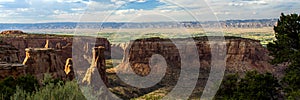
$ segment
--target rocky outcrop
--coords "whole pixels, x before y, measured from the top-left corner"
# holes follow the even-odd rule
[[[139,39],[132,42],[128,44],[120,44],[120,46],[126,45],[124,50],[122,51],[124,56],[121,64],[120,64],[113,69],[119,75],[132,75],[132,71],[136,74],[143,77],[149,77],[154,74],[159,76],[161,72],[165,73],[162,79],[154,86],[159,86],[174,87],[179,82],[184,82],[181,80],[185,79],[189,82],[185,82],[184,81],[185,86],[192,86],[190,82],[197,81],[196,86],[196,90],[203,91],[205,86],[209,82],[209,75],[216,73],[211,71],[212,67],[221,76],[211,76],[215,79],[222,78],[222,72],[225,66],[225,74],[232,73],[237,73],[243,76],[247,71],[251,71],[255,70],[261,73],[269,72],[274,73],[274,67],[269,63],[270,59],[267,49],[262,46],[259,41],[254,40],[250,39],[231,37],[224,37],[227,38],[223,41],[218,40],[217,38],[210,41],[205,37],[193,38],[194,42],[188,39],[167,39],[157,38]],[[212,57],[214,55],[219,55],[221,58],[215,59],[213,64]],[[180,75],[183,73],[187,73],[190,75]],[[196,73],[199,74],[197,79],[195,76]],[[126,76],[124,80],[130,80],[130,78],[126,79]],[[199,57],[199,60],[194,58]],[[154,80],[156,77],[153,77]]]
[[[65,61],[69,58],[72,58],[73,39],[73,37],[65,36],[59,36],[57,35],[53,36],[41,35],[37,35],[27,34],[29,35],[19,36],[6,36],[0,37],[0,41],[1,39],[2,41],[12,45],[18,49],[20,50],[19,60],[23,61],[26,55],[24,50],[27,48],[44,48],[46,45],[47,44],[48,49],[49,48],[53,48],[58,51],[57,52],[58,55],[61,55],[63,61]],[[93,43],[88,43],[88,42],[84,45],[82,46],[89,47],[85,50],[90,50],[93,48],[91,47],[103,46],[106,48],[105,53],[106,57],[110,57],[110,44],[108,40],[104,38],[95,38],[89,37],[92,38],[94,40]],[[47,41],[48,39],[48,45],[47,43]],[[85,46],[88,45],[90,46]]]
[[[5,79],[7,77],[11,76],[15,78],[21,76],[26,75],[26,66],[22,65],[24,64],[10,63],[0,62],[0,74],[1,72],[0,76],[0,80]]]
[[[105,70],[106,70],[105,63],[104,51],[104,47],[97,47],[93,48],[93,57],[91,65],[86,72],[86,73],[82,81],[82,83],[87,84],[93,86],[93,88],[100,89],[99,84],[101,81],[106,85],[108,85],[108,81]]]
[[[2,42],[0,42],[0,74],[0,80],[1,80],[9,76],[17,77],[23,75],[25,75],[26,65],[25,67],[22,63],[21,65],[20,62],[18,58],[19,52],[19,50],[12,46]]]
[[[15,63],[19,63],[20,61],[18,57],[19,55],[19,50],[11,45],[8,44],[3,42],[0,42],[0,62]]]
[[[131,68],[138,74],[142,76],[146,76],[151,70],[149,66],[149,61],[153,54],[158,54],[163,56],[167,62],[169,67],[181,70],[180,69],[181,61],[182,57],[179,53],[178,47],[174,44],[174,41],[187,41],[184,39],[177,39],[173,40],[157,38],[151,38],[149,39],[141,39],[133,41],[132,43],[127,45],[127,47],[124,51],[124,53],[128,52],[128,54],[124,56],[123,61],[116,69],[120,71],[125,71],[125,72]],[[262,73],[267,72],[275,72],[271,64],[269,64],[270,56],[269,58],[267,49],[262,46],[259,41],[250,39],[230,37],[226,37],[226,58],[226,72],[231,73],[244,73],[247,71],[255,70]],[[200,63],[202,69],[206,69],[208,73],[209,72],[211,61],[212,56],[211,51],[212,49],[207,38],[203,37],[199,38],[194,38],[198,50],[198,54],[190,54],[190,56],[199,55]],[[186,45],[185,49],[182,49],[181,52],[189,52],[190,48],[188,42],[184,42],[178,45]],[[197,64],[195,60],[191,59],[189,63],[191,65]],[[127,59],[130,62],[123,62]],[[214,45],[218,45],[217,41]],[[221,47],[217,46],[212,46],[215,47]]]
[[[0,34],[27,34],[23,32],[24,31],[16,30],[5,30],[7,31],[2,31]]]
[[[76,52],[82,52],[87,54],[82,56],[84,63],[82,64],[88,64],[92,61],[92,57],[88,54],[91,53],[94,47],[102,46],[99,61],[103,61],[97,64],[97,68],[102,68],[97,71],[104,75],[105,73],[105,61],[103,57],[110,57],[110,44],[107,39],[102,38],[86,37],[81,37],[77,40],[72,37],[67,36],[47,35],[32,34],[18,35],[8,34],[10,35],[2,35],[0,38],[0,61],[1,65],[3,65],[0,69],[15,69],[20,66],[25,68],[15,71],[18,72],[24,72],[24,74],[31,74],[35,76],[38,80],[42,80],[44,73],[50,73],[54,78],[67,79],[71,80],[75,78],[75,74],[74,72],[72,59],[73,55],[73,50]],[[74,40],[77,44],[78,41],[83,42],[79,45],[73,45]],[[6,71],[7,75],[4,76],[9,76],[12,72]],[[24,65],[16,63],[20,63],[22,60]],[[2,45],[3,42],[6,42],[6,44]],[[107,78],[105,79],[106,83],[107,83]],[[86,69],[83,68],[85,73]]]
[[[36,77],[38,80],[42,80],[45,73],[47,73],[51,74],[54,78],[65,79],[66,77],[63,67],[64,67],[64,65],[63,61],[60,56],[57,55],[55,50],[51,48],[28,48],[24,51],[26,51],[26,57],[23,62],[23,64],[27,66],[26,73],[29,74],[36,76]]]
[[[72,80],[75,78],[74,70],[72,66],[73,66],[72,59],[73,58],[68,58],[66,61],[65,65],[64,69],[65,67],[64,71],[66,74],[67,79]]]

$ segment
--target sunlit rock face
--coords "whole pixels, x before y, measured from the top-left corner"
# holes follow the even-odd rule
[[[91,65],[87,70],[85,75],[82,81],[85,85],[86,84],[90,85],[98,89],[100,89],[99,84],[101,82],[102,82],[106,85],[108,85],[108,78],[107,78],[105,70],[106,70],[104,52],[105,48],[100,46],[101,47],[94,47],[92,53],[92,60]]]
[[[65,79],[66,77],[64,70],[64,63],[62,59],[56,52],[53,48],[28,48],[24,51],[26,51],[26,58],[24,59],[23,64],[27,66],[26,71],[27,74],[35,75],[38,80],[42,80],[45,73],[51,74],[53,78],[61,79]]]
[[[68,58],[66,61],[64,69],[64,71],[66,74],[66,78],[69,80],[73,80],[75,77],[73,65],[72,60],[72,58]]]
[[[189,60],[189,65],[198,64],[194,62],[199,62],[202,69],[209,71],[210,67],[211,61],[213,50],[224,48],[223,51],[225,55],[223,60],[226,60],[226,65],[222,65],[226,67],[226,72],[231,73],[245,73],[246,71],[250,71],[255,70],[262,73],[267,72],[273,72],[274,70],[271,64],[269,64],[270,59],[267,49],[261,45],[259,41],[250,39],[231,37],[225,37],[225,40],[220,42],[224,43],[227,47],[219,45],[221,43],[216,40],[208,41],[208,39],[204,37],[199,38],[194,38],[194,43],[190,44],[186,39],[172,39],[174,40],[157,38],[143,39],[135,40],[130,44],[126,44],[125,48],[122,44],[113,45],[115,46],[119,45],[122,46],[124,55],[123,62],[116,68],[120,71],[125,71],[125,72],[131,68],[138,74],[142,76],[146,76],[152,70],[149,66],[149,60],[153,54],[158,54],[163,56],[167,62],[169,67],[172,69],[180,69],[181,64],[181,60],[183,57],[187,57],[195,55],[199,56],[199,61],[192,59]],[[190,47],[195,45],[198,52],[189,52],[193,49]],[[192,54],[185,54],[185,56],[181,56],[179,52],[190,53]],[[187,47],[178,48],[179,45]],[[174,41],[180,41],[176,45]],[[125,54],[127,51],[127,55]]]
[[[7,31],[2,31],[0,34],[7,34],[5,35],[12,34],[27,34],[22,31],[18,30],[5,30]]]

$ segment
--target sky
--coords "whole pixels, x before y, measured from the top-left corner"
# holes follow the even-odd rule
[[[209,21],[226,20],[249,19],[261,19],[278,18],[282,12],[283,13],[287,14],[300,12],[300,0],[0,0],[0,23],[28,23],[51,22],[149,22],[172,21]]]

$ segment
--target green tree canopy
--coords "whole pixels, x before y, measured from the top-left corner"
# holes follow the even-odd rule
[[[281,82],[282,84],[285,88],[286,95],[288,98],[299,99],[300,95],[300,16],[297,14],[293,14],[287,15],[281,14],[281,16],[279,20],[278,21],[277,26],[274,27],[275,35],[275,36],[277,40],[273,43],[269,43],[267,46],[271,56],[275,58],[271,61],[275,64],[286,62],[290,63],[288,67],[285,71],[285,75],[282,80]]]
[[[276,40],[275,39],[274,43],[269,43],[267,46],[269,51],[271,51],[270,54],[270,55],[274,57],[274,61],[273,59],[272,63],[276,64],[284,62],[290,62],[296,57],[298,56],[294,55],[300,50],[300,16],[297,14],[284,15],[282,12],[280,19],[278,21],[277,26],[274,27],[275,34]]]
[[[247,72],[244,78],[239,78],[239,76],[237,74],[231,75],[226,76],[224,79],[215,99],[230,100],[265,100],[276,99],[280,98],[280,95],[278,90],[280,87],[280,86],[277,79],[271,74],[269,73],[263,74],[259,74],[259,73],[255,71],[250,71],[252,72]]]

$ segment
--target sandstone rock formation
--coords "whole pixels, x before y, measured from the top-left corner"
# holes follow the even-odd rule
[[[163,78],[154,86],[170,87],[174,87],[178,82],[182,82],[181,79],[187,79],[187,81],[184,81],[185,86],[194,86],[189,84],[192,82],[197,81],[195,90],[204,91],[204,87],[210,82],[209,77],[211,73],[212,66],[214,66],[214,69],[220,69],[225,66],[226,69],[225,74],[230,73],[236,73],[244,75],[246,71],[251,71],[255,70],[261,73],[269,72],[274,73],[275,71],[273,67],[269,62],[271,58],[268,56],[268,52],[266,48],[261,45],[259,41],[250,39],[231,37],[226,37],[225,41],[221,41],[223,45],[226,44],[226,48],[220,44],[219,40],[215,39],[214,41],[208,41],[208,38],[205,37],[193,38],[194,41],[190,41],[187,39],[165,39],[159,38],[139,39],[132,42],[128,44],[119,44],[113,46],[121,46],[126,45],[122,52],[124,56],[121,64],[120,64],[114,68],[117,74],[121,73],[123,75],[129,75],[131,70],[136,74],[143,77],[148,77],[152,73],[160,73],[162,66],[167,69]],[[162,60],[157,61],[153,61],[153,55],[157,55],[157,54],[162,56],[167,64],[160,64]],[[212,56],[215,50],[217,50],[218,55],[223,55],[222,57],[214,61],[214,65],[212,65]],[[198,73],[198,79],[193,76],[183,75],[182,77],[181,73]],[[152,66],[150,62],[157,62],[156,66]],[[198,55],[199,59],[189,59],[190,58],[195,58],[195,55]],[[196,50],[192,49],[194,43]],[[225,61],[226,65],[220,65]],[[184,59],[188,59],[186,62],[182,61]],[[223,77],[221,76],[219,77],[214,77],[215,79]],[[183,65],[186,70],[181,70],[183,69]],[[125,80],[131,80],[129,79],[122,79]],[[219,52],[224,52],[223,54]],[[182,53],[187,53],[183,55]],[[194,67],[198,65],[199,67]]]
[[[124,62],[120,64],[116,69],[120,71],[125,71],[131,68],[138,74],[142,76],[147,75],[151,70],[149,66],[149,60],[153,54],[159,54],[163,56],[166,60],[168,64],[171,68],[180,68],[181,63],[180,60],[182,59],[177,48],[175,44],[173,44],[171,40],[167,39],[156,38],[144,39],[134,40],[130,47],[129,43],[124,51],[128,50],[128,54],[124,56],[123,61],[128,58],[129,62]],[[269,58],[267,49],[262,46],[259,41],[250,39],[230,37],[226,37],[226,40],[225,40],[227,48],[226,49],[226,72],[233,73],[243,73],[247,71],[256,70],[262,73],[267,72],[273,72],[274,70],[271,64],[269,64],[270,56]],[[210,69],[211,57],[212,56],[211,51],[211,47],[207,38],[202,37],[200,38],[194,38],[197,47],[201,66],[201,68],[208,70]],[[187,52],[189,51],[188,43],[187,43],[181,45],[187,45],[186,49],[182,51]],[[198,61],[192,60],[190,62],[191,65]],[[183,39],[177,39],[174,41],[186,41]],[[217,45],[213,47],[218,47]]]
[[[17,77],[23,75],[25,75],[25,73],[26,65],[25,67],[22,63],[21,65],[20,62],[18,58],[19,52],[16,48],[3,42],[0,42],[0,74],[0,80],[1,80],[9,76]]]
[[[0,38],[0,60],[1,66],[0,64],[0,69],[6,69],[0,71],[5,71],[3,75],[0,78],[12,75],[12,74],[16,75],[22,72],[22,74],[30,74],[34,75],[40,82],[43,78],[44,73],[49,73],[55,78],[59,78],[65,80],[66,78],[71,80],[75,78],[75,75],[73,67],[72,56],[73,50],[74,48],[75,53],[78,48],[83,48],[76,52],[82,52],[87,53],[83,56],[79,56],[84,58],[83,61],[89,63],[93,60],[88,54],[93,51],[94,47],[103,46],[101,49],[101,54],[96,53],[100,57],[97,61],[97,70],[99,67],[99,72],[102,74],[106,84],[107,84],[107,78],[104,78],[105,70],[105,57],[110,57],[110,44],[108,40],[103,38],[85,37],[80,37],[81,45],[73,45],[73,41],[77,42],[73,37],[52,35],[27,34],[23,35],[17,35],[10,34],[6,35],[2,35]],[[17,64],[22,62],[23,60],[23,64]],[[14,74],[12,71],[18,72]],[[7,44],[1,44],[5,42]],[[83,68],[85,72],[87,70]],[[82,69],[76,69],[80,71]]]
[[[93,48],[93,57],[92,62],[90,68],[89,67],[85,75],[85,76],[82,81],[84,83],[90,84],[94,84],[100,82],[102,80],[104,84],[108,85],[108,81],[105,70],[106,70],[105,63],[104,51],[104,47],[97,47]],[[99,78],[97,77],[102,76]]]
[[[20,61],[18,57],[19,55],[19,50],[11,45],[8,44],[3,42],[0,42],[0,62],[15,63],[19,63]]]
[[[9,30],[5,31],[2,31],[0,34],[25,34],[25,33],[19,30]]]
[[[3,63],[2,61],[0,64],[0,74],[1,72],[0,76],[0,80],[5,79],[7,77],[11,76],[15,78],[21,76],[26,75],[26,66],[25,66],[22,64],[5,63]]]
[[[46,41],[48,40],[48,44],[47,47],[49,48],[53,48],[58,51],[57,53],[62,56],[62,60],[65,61],[69,58],[72,58],[73,39],[73,37],[59,36],[52,36],[40,35],[36,35],[28,34],[28,35],[20,37],[16,36],[12,36],[0,37],[0,41],[1,39],[2,41],[12,45],[18,49],[20,50],[19,60],[23,61],[26,55],[24,50],[27,48],[43,48],[45,47],[47,43]],[[90,47],[86,49],[91,51],[92,47],[103,46],[106,48],[105,53],[106,57],[109,57],[110,55],[109,50],[110,52],[110,44],[108,40],[104,38],[92,38],[94,43],[90,43],[88,44],[89,45],[91,45],[86,47]]]
[[[72,66],[73,62],[72,64],[72,58],[69,58],[66,60],[65,67],[64,71],[66,74],[67,79],[72,80],[75,78],[74,70]]]
[[[93,88],[100,89],[99,84],[100,86],[100,82],[103,83],[101,82],[102,80],[105,85],[108,85],[108,81],[105,70],[106,70],[105,63],[104,51],[104,47],[95,47],[93,50],[93,57],[91,65],[86,72],[86,73],[82,81],[82,83],[87,84],[93,86]]]
[[[63,69],[64,65],[63,61],[60,56],[57,55],[54,49],[48,48],[28,48],[24,51],[26,51],[26,57],[23,62],[23,64],[27,66],[26,73],[29,74],[36,76],[36,77],[38,80],[42,80],[45,73],[47,73],[51,74],[54,78],[65,79],[66,77],[66,76]]]

